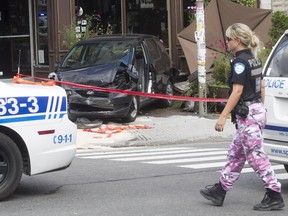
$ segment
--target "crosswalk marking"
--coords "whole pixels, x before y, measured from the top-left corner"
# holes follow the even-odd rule
[[[241,173],[244,173],[253,172],[253,169],[249,167],[250,168],[243,168]],[[276,165],[272,166],[274,170],[278,170],[283,169],[283,165]]]
[[[161,151],[165,151],[182,150],[188,150],[192,148],[178,147],[174,147],[176,148],[169,147],[171,148],[167,148],[149,149],[140,149],[134,150],[116,151],[98,152],[97,153],[95,152],[88,151],[88,153],[87,154],[87,150],[81,151],[83,150],[77,150],[76,157],[81,157],[101,155],[114,154],[132,153],[150,152],[152,151],[154,152]],[[216,148],[215,150],[217,150]]]
[[[113,154],[101,155],[97,155],[85,156],[85,158],[90,159],[95,159],[114,158],[118,158],[114,160],[117,160],[124,161],[143,160],[153,158],[164,158],[168,157],[169,159],[169,156],[158,156],[159,155],[167,155],[172,154],[171,157],[181,157],[186,155],[187,156],[203,156],[205,153],[206,155],[213,154],[220,154],[228,151],[215,151],[218,149],[208,149],[208,150],[216,152],[212,152],[202,153],[204,149],[192,149],[190,150],[182,150],[170,151],[148,152],[132,153],[128,154],[124,152],[123,154]],[[188,152],[202,152],[200,153],[187,153]],[[138,156],[141,155],[141,157],[135,158],[130,158]],[[144,156],[154,156],[155,157],[146,157]],[[185,154],[180,154],[184,152],[185,152]],[[123,159],[117,159],[119,158],[125,158]],[[156,156],[153,155],[158,155]]]
[[[180,168],[200,169],[215,168],[220,168],[215,172],[220,172],[222,168],[226,163],[227,155],[227,151],[222,148],[206,148],[198,149],[200,148],[183,147],[167,148],[160,148],[138,149],[117,151],[97,152],[82,152],[78,151],[76,155],[77,158],[86,159],[105,159],[115,161],[119,161],[128,162],[137,161],[141,163],[159,165],[172,164]],[[275,176],[279,179],[288,179],[288,174],[284,169],[283,165],[276,164],[271,166],[275,171],[280,170]],[[243,168],[241,173],[249,173],[254,172],[252,168],[247,166],[247,161],[244,168]]]
[[[201,152],[197,153],[194,149],[193,153],[174,154],[164,155],[150,156],[146,156],[127,158],[113,159],[111,160],[120,161],[132,161],[149,160],[162,159],[171,158],[188,157],[204,156],[209,155],[216,155],[225,153],[228,151],[223,151],[205,152]],[[188,152],[190,151],[185,151]]]
[[[224,160],[228,157],[226,156],[213,156],[211,157],[203,157],[191,158],[181,159],[167,160],[153,161],[143,162],[141,163],[154,164],[170,164],[174,163],[172,164],[183,163],[194,162],[207,161],[220,160]]]
[[[185,165],[178,166],[178,167],[187,168],[200,169],[207,168],[222,167],[227,163],[224,161],[222,162],[207,163],[201,164]]]
[[[280,180],[285,180],[286,179],[287,181],[288,177],[288,173],[279,173],[281,174],[276,174],[276,178]]]

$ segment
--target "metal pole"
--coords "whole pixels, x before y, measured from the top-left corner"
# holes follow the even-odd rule
[[[205,31],[205,23],[204,8],[204,4],[203,0],[196,0],[196,22],[197,26],[195,34],[196,39],[197,43],[197,49],[198,69],[198,87],[199,97],[202,98],[206,98],[206,67],[205,69],[206,61],[206,52]],[[207,103],[205,102],[199,102],[199,116],[202,117],[207,114]]]

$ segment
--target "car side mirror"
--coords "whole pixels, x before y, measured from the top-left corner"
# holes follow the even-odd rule
[[[57,74],[54,72],[52,72],[48,74],[48,79],[57,80],[59,80]]]

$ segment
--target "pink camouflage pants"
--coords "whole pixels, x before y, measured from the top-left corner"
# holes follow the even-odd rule
[[[246,160],[256,173],[263,183],[265,188],[270,189],[277,192],[281,192],[281,185],[276,178],[267,154],[263,150],[262,130],[266,123],[266,109],[262,103],[256,103],[249,105],[249,114],[246,119],[236,115],[238,128],[228,151],[227,159],[227,163],[223,168],[221,173],[220,180],[224,190],[227,191],[233,188],[233,184],[239,177]]]

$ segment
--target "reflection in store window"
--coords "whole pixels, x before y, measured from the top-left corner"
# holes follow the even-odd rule
[[[168,28],[167,9],[166,0],[126,0],[127,16],[127,25],[129,33],[138,33],[149,34],[154,35],[158,37],[162,40],[165,47],[168,47]]]
[[[0,19],[0,72],[2,75],[0,78],[11,78],[18,72],[18,68],[21,68],[21,73],[26,74],[31,74],[30,36],[29,27],[29,12],[28,1],[18,0],[12,0],[6,1],[2,0],[0,3],[0,12],[1,10]]]
[[[78,12],[81,7],[82,12],[80,16],[78,15],[78,19],[81,18],[86,19],[88,23],[88,19],[93,19],[92,24],[94,27],[97,26],[96,28],[98,32],[98,34],[107,34],[114,33],[112,34],[121,33],[121,1],[117,0],[88,0],[90,1],[84,0],[75,0],[75,5],[77,9]]]
[[[184,27],[186,27],[192,23],[195,19],[196,7],[196,0],[183,0],[183,4],[184,18]]]

